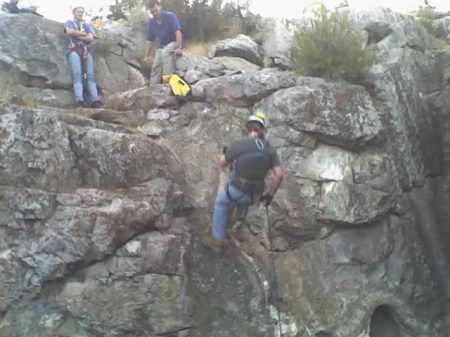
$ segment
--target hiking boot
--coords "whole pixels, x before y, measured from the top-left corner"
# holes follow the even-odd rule
[[[208,248],[218,253],[222,253],[224,249],[225,245],[225,241],[223,240],[217,240],[212,237],[211,232],[212,228],[210,224],[208,224],[204,232],[203,238],[202,239],[202,243]]]
[[[94,108],[101,108],[103,105],[103,103],[99,100],[92,102],[91,107]]]
[[[75,104],[76,108],[84,108],[85,106],[84,102],[82,101],[77,101]]]

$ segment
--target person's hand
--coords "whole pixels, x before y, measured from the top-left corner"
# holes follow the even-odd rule
[[[152,55],[148,55],[150,56],[145,56],[144,58],[144,62],[147,64],[152,64],[152,59],[153,59]]]
[[[273,198],[274,197],[267,194],[266,194],[262,196],[259,201],[261,203],[266,207],[268,207],[270,204]]]
[[[183,53],[183,51],[181,47],[177,47],[174,52],[175,55],[177,56],[181,56]]]

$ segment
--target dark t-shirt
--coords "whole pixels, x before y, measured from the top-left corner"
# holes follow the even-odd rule
[[[262,194],[265,188],[264,179],[270,169],[280,165],[280,160],[274,148],[265,140],[254,137],[246,137],[233,142],[227,150],[225,154],[225,159],[232,164],[232,171],[230,177],[230,183],[243,192],[255,194]]]
[[[81,31],[89,34],[93,34],[93,32],[89,25],[85,23],[73,20],[67,20],[64,25],[64,29],[69,28]],[[83,47],[87,44],[79,38],[74,36],[70,36],[69,39],[70,39],[68,49],[69,47],[69,50],[74,47],[75,44],[80,45],[81,48],[85,48]]]
[[[181,30],[180,24],[175,14],[171,12],[167,12],[163,11],[162,14],[162,21],[160,25],[154,17],[149,20],[147,28],[147,41],[154,41],[157,37],[159,40],[159,48],[162,48],[172,42],[176,40],[175,36],[175,32]]]
[[[258,150],[258,141],[263,145],[264,151],[268,153],[270,158],[270,170],[277,166],[280,166],[280,161],[278,156],[275,150],[268,141],[260,139],[253,137],[246,137],[241,139],[234,141],[227,150],[225,154],[225,158],[228,162],[232,162],[240,155],[244,153],[250,152],[254,152]]]

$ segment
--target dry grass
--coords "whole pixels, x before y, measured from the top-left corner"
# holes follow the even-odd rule
[[[13,104],[22,106],[26,108],[36,108],[37,106],[36,102],[30,99],[19,94],[15,94],[17,91],[11,83],[0,81],[0,104],[5,105]]]
[[[109,99],[108,106],[112,107],[110,108],[117,111],[122,111],[126,110],[125,103],[125,98],[121,96],[118,94],[116,94]]]
[[[2,82],[0,82],[0,104],[6,104],[4,105],[11,104],[13,99],[13,95],[11,87],[9,84]]]
[[[207,56],[208,56],[209,50],[212,45],[212,43],[205,43],[193,42],[186,45],[185,48],[186,51],[196,55]]]

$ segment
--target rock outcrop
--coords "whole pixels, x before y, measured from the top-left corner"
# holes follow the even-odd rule
[[[433,27],[436,31],[436,33],[438,37],[448,41],[449,43],[450,41],[450,15],[448,15],[441,18],[437,19],[433,22]]]
[[[176,61],[183,74],[195,78],[192,96],[181,106],[165,84],[115,92],[107,102],[108,108],[95,110],[22,107],[10,104],[0,107],[0,336],[135,337],[139,336],[244,337],[279,336],[279,327],[283,336],[448,337],[450,308],[450,235],[450,108],[449,56],[413,18],[384,9],[357,14],[361,29],[365,29],[379,56],[363,85],[305,77],[273,68],[235,73],[222,63],[188,54]],[[252,112],[265,110],[269,120],[267,138],[275,146],[287,174],[267,214],[263,208],[251,207],[245,224],[234,231],[224,255],[207,250],[201,243],[201,235],[210,218],[215,196],[229,174],[215,167],[222,148],[241,135],[243,123]],[[13,47],[9,55],[3,48],[2,63],[15,55]]]
[[[264,53],[271,66],[283,69],[293,69],[293,64],[290,58],[289,52],[297,26],[298,22],[284,19],[267,19],[265,25],[264,40],[263,47]]]
[[[264,57],[262,49],[255,41],[246,35],[240,34],[235,38],[223,40],[213,45],[209,53],[209,57],[213,57],[230,56],[239,57],[246,60],[259,66],[263,66],[264,62],[263,57]]]

